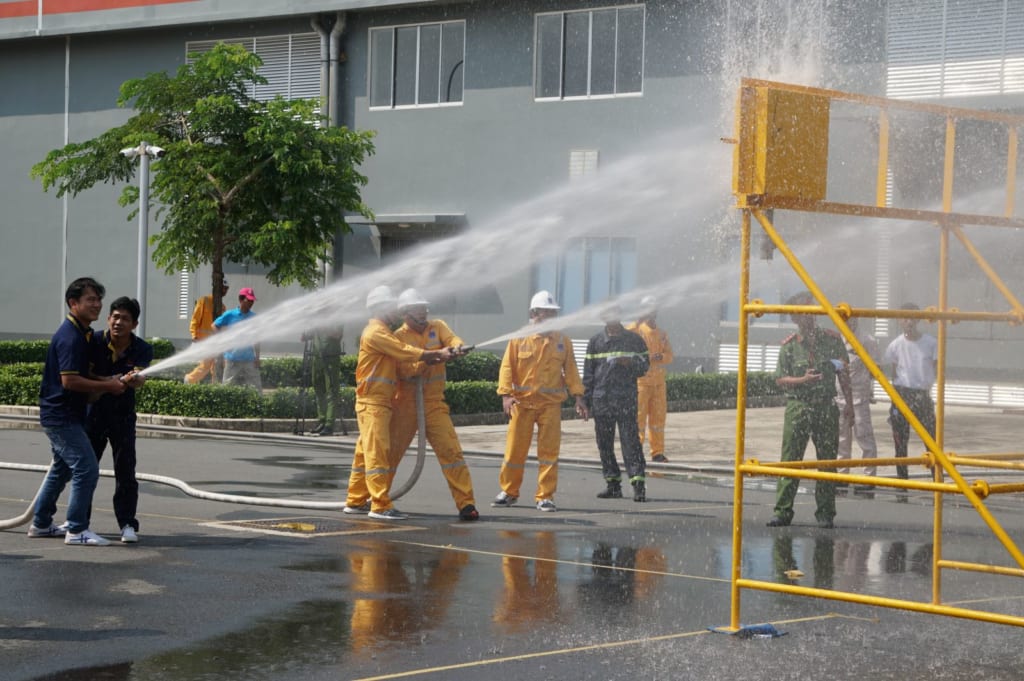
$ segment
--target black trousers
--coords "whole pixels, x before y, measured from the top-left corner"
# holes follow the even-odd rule
[[[91,419],[87,428],[90,440],[98,462],[100,460],[108,442],[111,447],[115,476],[115,491],[113,497],[113,506],[119,529],[130,524],[137,532],[140,528],[136,517],[138,500],[138,483],[136,477],[136,422],[133,413],[130,418],[108,419]]]
[[[618,426],[623,459],[627,473],[631,482],[644,479],[645,467],[642,445],[640,441],[636,412],[625,410],[601,413],[593,415],[596,439],[601,461],[603,476],[609,482],[621,480],[621,472],[615,456],[614,447],[615,430]]]
[[[901,398],[905,401],[912,412],[931,436],[935,438],[936,421],[934,404],[929,391],[907,388],[900,386],[894,386]],[[890,409],[889,422],[892,428],[896,458],[907,458],[910,432],[910,424],[904,416],[893,404]],[[897,476],[901,479],[907,479],[908,475],[907,466],[897,466]]]

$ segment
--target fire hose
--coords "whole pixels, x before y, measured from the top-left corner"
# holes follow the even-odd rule
[[[340,511],[346,506],[345,502],[322,502],[288,499],[270,499],[259,497],[211,492],[198,489],[179,479],[153,474],[140,473],[135,476],[139,481],[149,482],[171,486],[191,497],[210,501],[261,506],[331,511]],[[416,461],[411,475],[401,488],[389,495],[393,500],[401,497],[411,490],[421,475],[426,453],[425,412],[423,396],[423,378],[419,376],[416,383],[416,407],[418,436]],[[36,503],[45,483],[45,474],[44,480],[29,506],[20,516],[0,521],[0,530],[17,528],[31,521],[34,514]],[[49,472],[50,466],[28,464],[0,463],[0,468],[16,470]],[[114,477],[114,470],[100,469],[99,474],[103,477]]]

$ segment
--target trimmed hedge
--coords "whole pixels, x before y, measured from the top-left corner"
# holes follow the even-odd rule
[[[33,340],[31,341],[0,341],[0,365],[18,363],[37,362],[41,363],[45,362],[50,340]],[[154,360],[164,359],[174,354],[175,349],[171,341],[161,338],[148,338],[148,342],[153,346],[154,354]]]
[[[153,376],[137,396],[137,408],[140,413],[209,418],[262,418],[285,419],[316,416],[315,396],[312,389],[300,390],[302,362],[301,358],[272,358],[260,363],[265,388],[272,389],[261,396],[249,388],[208,384],[186,385],[179,380]],[[447,366],[448,381],[444,394],[453,414],[499,413],[502,402],[496,393],[496,379],[501,360],[491,353],[471,353]],[[666,380],[668,402],[710,401],[736,397],[736,374],[669,374]],[[21,362],[0,364],[0,404],[37,406],[43,361]],[[354,417],[355,392],[353,387],[356,356],[342,356],[342,386],[337,397],[340,417]],[[748,395],[752,397],[768,397],[782,394],[771,373],[748,373]],[[485,379],[473,378],[482,374],[494,377]],[[23,345],[13,341],[7,346]],[[566,404],[571,407],[571,397]]]
[[[482,351],[471,353],[450,362],[446,365],[446,376],[449,383],[473,381],[497,381],[502,358],[490,352]],[[260,370],[262,383],[265,388],[300,387],[302,382],[302,359],[297,357],[262,358]],[[357,356],[346,354],[341,357],[340,381],[343,386],[354,386]]]

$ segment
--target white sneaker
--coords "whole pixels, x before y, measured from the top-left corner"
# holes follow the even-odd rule
[[[68,533],[65,537],[64,543],[68,545],[101,546],[105,546],[110,544],[109,540],[102,537],[88,529],[76,534]]]
[[[369,518],[384,520],[403,520],[407,518],[407,516],[394,508],[391,508],[386,510],[378,512],[376,511],[371,511],[367,514]]]
[[[121,537],[121,543],[138,543],[138,536],[132,525],[126,525],[122,528]]]
[[[545,512],[555,512],[557,509],[555,503],[550,499],[541,499],[536,505],[537,510]]]
[[[509,496],[505,491],[500,491],[494,500],[491,504],[492,507],[509,507],[517,503],[518,497]]]
[[[371,509],[371,503],[368,501],[358,506],[345,506],[343,509],[343,513],[348,514],[355,514],[359,515],[368,514]]]
[[[31,525],[26,535],[30,538],[42,538],[63,537],[66,533],[66,526],[55,526],[51,524],[48,528],[41,528]]]

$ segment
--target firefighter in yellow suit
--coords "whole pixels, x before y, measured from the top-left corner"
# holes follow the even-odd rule
[[[501,365],[497,393],[502,396],[504,412],[510,419],[503,462],[499,478],[501,490],[491,505],[495,507],[509,507],[517,502],[535,425],[537,429],[538,486],[535,497],[536,509],[547,512],[557,511],[553,498],[557,488],[558,461],[561,433],[561,404],[567,399],[566,390],[575,397],[576,412],[586,420],[590,415],[583,399],[584,388],[579,375],[570,338],[560,332],[550,331],[514,339],[508,343]],[[532,296],[529,313],[531,324],[539,324],[556,316],[560,307],[549,292],[541,291]]]
[[[368,293],[366,305],[371,317],[361,336],[356,371],[356,414],[359,431],[349,483],[346,504],[342,512],[353,514],[367,514],[372,518],[383,520],[401,520],[407,517],[393,507],[389,494],[391,480],[394,474],[390,462],[390,428],[393,403],[398,381],[398,363],[421,361],[431,364],[447,361],[455,355],[448,347],[440,350],[425,350],[404,343],[392,333],[390,324],[397,322],[397,300],[388,286],[378,286]]]
[[[648,348],[650,367],[646,374],[637,380],[638,394],[638,428],[642,445],[646,437],[649,442],[651,460],[655,462],[668,462],[665,453],[665,428],[667,413],[666,365],[670,365],[674,358],[673,351],[665,331],[659,328],[656,323],[657,303],[653,296],[645,296],[641,302],[641,316],[637,321],[626,328],[639,334],[644,340]]]
[[[190,322],[190,334],[193,342],[198,342],[212,335],[216,330],[213,324],[214,319],[219,315],[214,313],[213,294],[207,294],[197,300]],[[195,384],[201,382],[209,376],[216,382],[216,377],[214,372],[216,361],[216,357],[203,358],[192,371],[185,375],[184,380],[185,384]],[[229,287],[227,279],[222,279],[222,297],[227,294]]]
[[[442,469],[461,520],[473,521],[479,518],[475,503],[470,472],[463,457],[462,449],[449,414],[449,407],[444,400],[446,373],[444,364],[428,365],[422,362],[400,364],[398,389],[393,406],[390,435],[391,445],[391,467],[395,470],[417,432],[416,393],[418,380],[422,380],[425,424],[425,435]],[[413,288],[402,291],[398,299],[398,308],[404,319],[404,324],[394,333],[398,339],[412,346],[432,350],[450,348],[458,355],[463,355],[464,342],[442,320],[428,320],[429,303]]]

